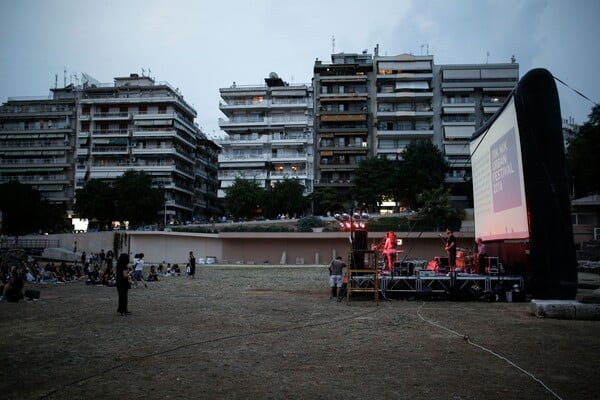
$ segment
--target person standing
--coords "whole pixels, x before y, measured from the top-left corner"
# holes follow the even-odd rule
[[[195,279],[196,259],[192,251],[189,252],[189,257],[188,261],[189,265],[189,276],[191,279]]]
[[[329,265],[330,277],[330,287],[331,289],[330,300],[337,296],[337,302],[340,302],[342,298],[342,294],[343,272],[346,267],[346,265],[343,261],[341,256],[337,256]]]
[[[116,272],[116,285],[118,293],[118,307],[117,311],[121,316],[126,315],[131,313],[128,309],[128,291],[130,287],[130,272],[128,267],[129,261],[129,255],[123,252],[119,257],[117,261]]]
[[[397,237],[393,231],[389,231],[386,235],[386,238],[384,244],[384,248],[383,252],[386,257],[386,271],[393,271],[394,263],[396,259],[397,249],[396,251],[397,241]]]
[[[456,239],[451,228],[447,228],[446,232],[447,238],[445,244],[445,249],[448,255],[449,263],[449,267],[450,271],[454,271],[456,264],[456,256],[457,252]]]
[[[487,248],[480,237],[479,236],[476,240],[477,248],[477,253],[476,257],[478,265],[478,273],[480,274],[484,274],[487,272],[485,271],[487,256]]]

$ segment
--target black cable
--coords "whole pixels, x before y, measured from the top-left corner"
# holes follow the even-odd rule
[[[580,96],[589,101],[596,106],[600,105],[599,104],[595,102],[585,95],[577,90],[573,88],[557,77],[553,75],[553,78],[562,84],[566,87],[570,89]]]
[[[129,364],[145,359],[173,352],[187,348],[220,341],[238,338],[269,334],[280,333],[301,329],[329,325],[354,319],[363,317],[377,312],[381,308],[376,308],[371,311],[356,315],[320,322],[311,323],[299,326],[295,326],[281,329],[276,329],[224,336],[181,345],[168,349],[138,357],[113,366],[94,374],[83,377],[58,387],[39,397],[41,399],[45,399],[49,397],[60,390],[79,384],[88,380],[108,373]]]

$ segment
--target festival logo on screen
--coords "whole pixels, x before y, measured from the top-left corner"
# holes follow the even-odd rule
[[[498,212],[521,206],[521,193],[518,166],[518,157],[516,137],[513,127],[507,133],[491,146],[490,150],[491,172],[492,188],[493,206],[494,212]]]

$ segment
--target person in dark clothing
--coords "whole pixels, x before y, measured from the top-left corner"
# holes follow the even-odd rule
[[[14,266],[12,273],[3,289],[1,294],[4,299],[9,302],[17,302],[24,298],[23,292],[24,282],[24,276],[22,271]]]
[[[131,314],[128,308],[128,292],[130,285],[130,271],[128,267],[129,261],[129,255],[123,252],[119,257],[117,262],[116,271],[116,285],[118,293],[118,307],[117,312],[123,315]]]
[[[189,254],[189,276],[192,280],[193,279],[195,278],[196,260],[196,259],[192,251],[190,251]]]
[[[456,239],[454,235],[452,230],[448,228],[446,231],[447,237],[445,244],[445,249],[448,255],[450,271],[454,271],[456,266],[457,244]]]

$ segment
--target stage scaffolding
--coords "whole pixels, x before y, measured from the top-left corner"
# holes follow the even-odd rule
[[[349,302],[350,294],[357,291],[379,291],[383,297],[394,294],[399,295],[412,295],[417,297],[440,296],[451,298],[458,298],[472,296],[476,294],[489,294],[498,292],[498,287],[506,291],[511,291],[514,285],[518,285],[521,291],[524,290],[524,280],[522,276],[497,274],[491,275],[482,275],[461,273],[435,274],[431,271],[409,276],[404,276],[384,274],[369,269],[367,274],[360,270],[349,270],[349,277],[347,295],[347,302]]]
[[[346,270],[347,285],[346,288],[346,303],[349,304],[351,294],[357,292],[362,292],[373,293],[375,303],[378,304],[380,288],[379,285],[381,281],[378,266],[378,256],[376,251],[372,250],[350,250],[348,254],[348,262]]]

